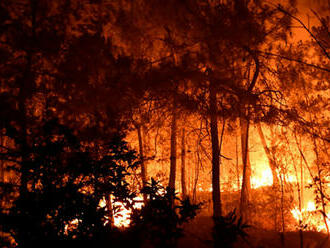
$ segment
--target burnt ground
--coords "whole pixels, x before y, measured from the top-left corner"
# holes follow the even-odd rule
[[[185,225],[184,230],[185,236],[179,240],[178,247],[201,248],[207,248],[212,247],[211,235],[213,222],[211,217],[205,216],[197,216],[195,219]],[[264,230],[256,227],[251,227],[247,230],[249,235],[245,241],[241,239],[237,241],[234,247],[237,248],[282,248],[280,233],[273,231]],[[322,233],[309,231],[305,231],[303,235],[304,248],[330,248],[330,240],[325,241],[327,237]],[[285,248],[299,248],[300,244],[299,231],[289,231],[285,233]]]

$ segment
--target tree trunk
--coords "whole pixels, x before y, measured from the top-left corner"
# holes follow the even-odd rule
[[[199,148],[199,136],[196,146],[196,150],[197,162],[195,164],[194,178],[193,185],[193,202],[196,203],[197,201],[197,188],[199,177],[199,168],[203,166],[200,166],[202,162],[200,157]]]
[[[281,227],[280,238],[282,247],[285,247],[285,224],[284,207],[285,207],[284,204],[284,186],[285,180],[284,182],[285,175],[283,174],[280,175],[281,181],[280,180],[281,200]]]
[[[141,163],[141,173],[142,187],[144,188],[146,187],[147,179],[146,171],[145,158],[143,146],[143,140],[141,128],[141,125],[138,125],[137,128],[138,139],[139,145],[139,152]],[[145,194],[143,194],[144,202],[145,204],[147,201],[147,195]]]
[[[329,238],[330,237],[328,221],[327,220],[326,204],[325,200],[325,196],[323,186],[323,180],[321,172],[322,168],[321,167],[321,161],[318,150],[318,146],[317,146],[315,137],[312,136],[311,139],[312,137],[314,148],[314,152],[316,157],[317,173],[318,181],[319,199],[321,200],[322,212],[324,222],[327,232],[327,238]]]
[[[169,189],[175,192],[176,171],[177,148],[177,141],[176,143],[177,135],[177,113],[175,104],[173,104],[172,114],[171,133],[171,138],[170,157],[170,167],[169,186],[168,184]]]
[[[212,189],[213,211],[213,217],[216,218],[220,217],[222,213],[221,213],[220,180],[220,152],[219,148],[218,127],[217,108],[216,89],[211,81],[210,92],[210,97],[209,101],[210,107],[210,126],[211,132],[212,154]]]
[[[114,223],[114,219],[113,212],[112,201],[110,193],[106,198],[105,201],[106,199],[106,205],[108,214],[109,226],[111,226],[112,227]]]
[[[261,141],[265,152],[268,159],[270,168],[272,172],[273,180],[273,186],[276,188],[278,188],[279,184],[279,180],[277,176],[276,167],[276,163],[274,160],[271,152],[267,145],[262,128],[260,123],[257,123],[257,128],[259,135]]]
[[[241,145],[242,153],[243,171],[242,186],[241,193],[240,212],[243,219],[247,220],[249,215],[248,211],[249,201],[250,201],[249,196],[251,189],[250,176],[251,178],[251,166],[249,158],[248,144],[249,134],[249,124],[250,126],[249,120],[245,117],[240,116],[241,136]]]
[[[185,172],[185,157],[186,153],[185,146],[185,130],[183,127],[182,131],[181,148],[181,181],[182,193],[182,197],[185,198],[187,194],[186,189]]]
[[[238,139],[239,135],[237,132],[235,135],[235,148],[236,162],[236,166],[237,182],[237,192],[240,188],[240,177],[239,162],[238,147]]]

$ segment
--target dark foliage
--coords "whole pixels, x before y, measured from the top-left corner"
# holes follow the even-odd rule
[[[57,120],[47,122],[31,136],[31,146],[26,147],[26,151],[17,150],[17,152],[27,154],[27,159],[24,166],[28,168],[27,179],[27,191],[16,197],[9,211],[2,211],[1,218],[2,230],[10,234],[21,247],[29,247],[28,243],[35,242],[41,242],[45,244],[50,241],[67,240],[111,240],[112,235],[117,235],[109,225],[104,225],[107,208],[99,206],[100,199],[111,194],[125,203],[134,196],[130,192],[125,178],[128,173],[128,169],[136,166],[137,162],[134,152],[130,151],[120,137],[115,138],[107,144],[88,146],[82,145],[69,129],[59,124]],[[23,164],[18,163],[11,168],[20,173]]]
[[[133,211],[132,220],[131,232],[137,237],[140,246],[165,247],[175,247],[178,239],[183,236],[183,230],[181,225],[195,217],[196,213],[200,207],[200,204],[192,204],[188,198],[182,200],[175,196],[174,192],[168,189],[163,188],[159,183],[152,179],[151,183],[141,191],[146,194],[147,194],[148,198],[147,204],[139,210]]]
[[[215,247],[221,247],[228,248],[233,247],[234,243],[240,238],[246,238],[247,236],[245,229],[249,227],[249,225],[245,224],[242,221],[242,217],[238,218],[236,214],[236,209],[227,214],[226,216],[222,216],[218,218],[214,218],[213,236]]]

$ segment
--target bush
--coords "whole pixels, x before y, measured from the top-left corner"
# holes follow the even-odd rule
[[[200,204],[192,204],[188,198],[184,199],[179,199],[174,192],[159,185],[159,183],[152,179],[150,184],[142,190],[142,193],[146,194],[148,199],[146,204],[139,210],[133,210],[132,219],[131,231],[138,241],[140,246],[165,247],[175,247],[178,240],[183,234],[182,224],[189,221],[196,216],[197,211],[200,207]]]
[[[228,213],[228,215],[219,217],[220,218],[214,218],[213,237],[215,247],[219,247],[228,248],[233,247],[234,244],[240,237],[244,239],[247,235],[245,231],[245,229],[249,227],[249,225],[242,223],[242,217],[238,218],[236,214],[236,209]]]
[[[24,191],[20,191],[9,211],[2,211],[1,218],[2,230],[12,236],[20,247],[28,247],[32,243],[44,243],[47,247],[57,241],[83,240],[87,241],[100,240],[110,240],[118,235],[109,224],[105,226],[107,211],[106,207],[99,207],[100,200],[111,194],[122,201],[127,202],[134,197],[128,188],[128,184],[125,179],[128,174],[128,168],[137,166],[137,159],[134,152],[130,151],[120,137],[113,138],[109,143],[91,147],[87,145],[83,145],[71,130],[60,124],[55,119],[46,123],[29,137],[31,141],[25,151],[17,150],[18,154],[27,154],[27,160],[14,166],[18,173],[22,173],[22,168],[25,167],[25,174],[27,185]]]

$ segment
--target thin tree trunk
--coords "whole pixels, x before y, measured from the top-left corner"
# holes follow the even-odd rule
[[[176,98],[175,94],[177,89],[177,86],[175,86],[175,90],[172,101],[172,112],[171,133],[171,138],[170,145],[171,143],[170,152],[170,169],[169,184],[168,186],[170,190],[174,193],[175,193],[176,172],[177,149],[177,115],[176,102]],[[178,64],[178,60],[177,55],[172,47],[172,52],[175,66],[176,65]],[[169,31],[169,37],[171,37],[171,33]],[[174,203],[174,197],[171,202]]]
[[[321,170],[320,164],[321,164],[318,150],[316,142],[315,137],[312,137],[314,148],[314,152],[316,156],[317,174],[319,180],[318,181],[319,187],[320,200],[321,198],[322,213],[324,222],[327,232],[327,236],[329,239],[329,227],[327,221],[328,215],[327,217],[326,208],[325,197],[322,180],[323,180],[321,173],[322,168]]]
[[[170,168],[169,185],[169,189],[175,192],[176,171],[177,149],[177,140],[176,142],[177,136],[177,113],[176,108],[174,103],[173,106],[172,114],[171,133],[171,138],[170,157]]]
[[[284,209],[284,186],[285,180],[284,182],[285,175],[283,174],[280,175],[281,181],[280,180],[281,200],[281,225],[282,229],[280,235],[281,244],[283,248],[285,247],[285,226]]]
[[[139,146],[139,152],[141,163],[141,173],[142,187],[145,188],[147,184],[147,178],[146,171],[145,158],[143,146],[144,146],[143,141],[141,126],[142,125],[137,125],[137,130]],[[144,203],[148,202],[147,201],[147,195],[145,194],[143,194]]]
[[[200,136],[197,141],[196,155],[197,157],[197,163],[195,163],[195,172],[193,186],[193,202],[196,203],[197,201],[197,188],[199,176],[199,168],[203,166],[200,166],[202,162],[200,157],[199,148]]]
[[[299,180],[298,171],[297,167],[295,163],[293,163],[294,171],[295,171],[296,181],[297,192],[298,200],[298,205],[300,213],[302,212],[302,193],[303,189],[302,180],[300,185],[299,183]],[[299,219],[299,232],[300,248],[303,248],[303,240],[302,219]],[[286,134],[285,136],[284,134],[287,144],[288,148],[290,146],[289,139]],[[294,160],[294,156],[290,149],[290,155],[293,162]],[[301,170],[300,172],[302,172]],[[302,161],[301,162],[302,164]],[[302,177],[302,174],[301,175]]]
[[[250,181],[251,173],[251,166],[249,158],[248,144],[249,136],[249,127],[250,123],[249,118],[249,103],[247,103],[245,98],[242,98],[242,104],[240,110],[241,141],[242,152],[243,172],[240,207],[241,217],[247,219],[248,215],[249,198],[249,194],[251,190],[251,185]],[[260,65],[259,60],[257,54],[252,51],[247,47],[245,48],[247,52],[252,56],[255,63],[255,70],[250,84],[246,92],[247,95],[251,94],[257,82],[259,74],[259,69]],[[248,68],[248,73],[250,76],[250,68]],[[248,80],[250,77],[248,75]]]
[[[250,198],[249,200],[249,196],[251,189],[251,185],[250,181],[251,173],[251,166],[249,158],[248,146],[249,132],[249,124],[250,126],[249,120],[244,117],[240,117],[241,135],[241,145],[242,153],[243,171],[242,186],[241,193],[240,212],[243,219],[248,219],[249,213],[248,209]]]
[[[240,188],[240,177],[239,166],[238,151],[238,142],[237,138],[238,136],[236,133],[235,137],[236,135],[235,139],[236,138],[235,148],[236,162],[236,166],[237,182],[237,190],[241,189]]]
[[[197,193],[196,191],[199,177],[199,168],[202,167],[202,161],[200,155],[200,151],[199,147],[201,146],[201,138],[202,132],[203,120],[200,121],[200,126],[198,135],[196,145],[196,151],[197,163],[195,163],[194,180],[193,182],[192,180],[192,188],[193,198],[193,202],[196,203]]]
[[[182,193],[182,197],[185,198],[187,194],[186,189],[186,183],[185,179],[186,175],[185,170],[185,157],[186,153],[185,146],[185,128],[183,128],[182,131],[181,148],[181,181]]]
[[[212,152],[212,189],[213,211],[213,217],[216,218],[220,217],[222,213],[221,211],[220,182],[220,153],[219,146],[218,129],[217,106],[216,91],[212,82],[211,81],[210,94],[210,123],[211,134]]]
[[[279,185],[279,181],[277,176],[276,167],[276,163],[273,159],[273,157],[270,150],[267,145],[263,131],[260,123],[257,123],[257,128],[259,135],[261,141],[265,152],[268,159],[270,168],[272,172],[273,180],[273,185],[276,189]]]
[[[113,226],[114,222],[113,210],[112,203],[111,195],[110,194],[106,197],[105,201],[106,199],[106,205],[108,214],[109,222],[109,226]]]
[[[302,224],[302,220],[299,220],[299,234],[300,244],[300,248],[303,248],[304,246],[303,235],[303,231],[301,226]],[[302,204],[301,193],[303,190],[303,188],[299,187],[298,178],[297,179],[298,195],[299,207],[299,211],[302,212]]]
[[[317,181],[312,173],[311,169],[309,165],[303,152],[301,146],[301,144],[299,144],[295,133],[295,141],[299,152],[303,160],[310,175],[313,180],[313,182],[317,189],[316,189],[318,194],[321,199],[322,206],[323,210],[325,208],[324,202],[324,197],[322,188],[319,187],[319,185],[318,181]],[[327,235],[328,234],[324,241],[325,244],[329,238],[329,227],[327,224],[326,217],[327,216],[323,215],[324,220],[327,231]],[[326,212],[325,211],[325,210],[322,211]],[[322,244],[321,247],[323,247]],[[322,201],[323,199],[323,203]],[[321,179],[320,180],[321,182]]]

